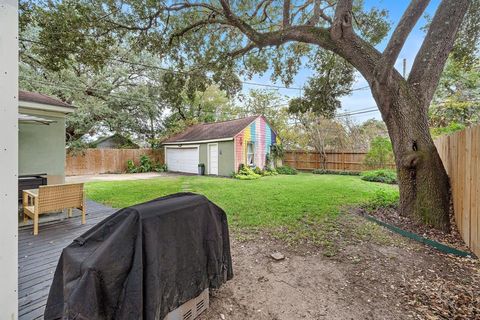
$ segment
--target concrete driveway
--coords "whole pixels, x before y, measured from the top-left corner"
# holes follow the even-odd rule
[[[164,173],[150,172],[148,173],[144,173],[122,174],[102,174],[90,175],[70,176],[66,177],[66,183],[83,183],[97,181],[118,181],[135,180],[139,180],[156,178],[170,176],[175,176],[178,174],[170,173]]]

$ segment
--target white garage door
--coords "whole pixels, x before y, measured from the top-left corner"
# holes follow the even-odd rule
[[[166,156],[168,170],[171,171],[191,173],[198,173],[199,153],[198,148],[167,148],[166,150],[167,158]]]

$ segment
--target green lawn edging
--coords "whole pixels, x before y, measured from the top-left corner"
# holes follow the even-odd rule
[[[402,236],[416,241],[434,248],[444,253],[449,254],[453,254],[457,256],[463,257],[467,257],[476,258],[474,254],[457,249],[419,235],[402,229],[390,224],[384,222],[373,217],[369,215],[363,215],[366,219],[384,227]]]

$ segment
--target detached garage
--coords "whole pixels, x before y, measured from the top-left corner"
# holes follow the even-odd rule
[[[168,139],[163,143],[165,150],[165,161],[169,171],[191,173],[198,173],[198,164],[205,164],[205,174],[227,176],[238,170],[239,165],[244,164],[253,167],[257,166],[263,168],[266,163],[266,158],[270,151],[272,145],[279,142],[276,132],[272,129],[263,116],[252,116],[235,120],[195,125],[188,128],[183,132]]]

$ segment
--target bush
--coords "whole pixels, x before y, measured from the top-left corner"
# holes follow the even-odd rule
[[[384,137],[377,137],[372,141],[370,149],[367,154],[365,158],[364,163],[370,168],[386,168],[388,164],[393,162],[394,157],[393,156],[392,145],[389,139]]]
[[[446,135],[462,130],[464,130],[466,126],[463,124],[455,122],[451,122],[448,126],[444,127],[435,127],[430,129],[433,138],[440,137],[438,136]]]
[[[247,166],[241,165],[239,170],[238,173],[234,174],[234,178],[242,180],[253,180],[257,179],[261,177],[262,176],[254,172],[251,168]]]
[[[298,171],[295,169],[288,166],[280,166],[282,167],[277,167],[276,170],[278,174],[289,175],[294,175],[298,174]]]
[[[255,167],[253,170],[254,173],[259,175],[263,175],[263,171],[258,167]]]
[[[374,197],[366,204],[366,208],[370,210],[374,210],[380,208],[395,208],[398,206],[399,198],[399,193],[393,190],[389,191],[385,190],[377,190],[375,193]]]
[[[264,171],[263,169],[263,174],[261,175],[266,176],[273,176],[278,175],[278,173],[275,168],[267,167],[266,167]]]
[[[152,163],[150,159],[147,155],[143,155],[140,157],[140,161],[139,172],[145,173],[146,172],[151,172],[153,168]]]
[[[325,169],[316,169],[311,172],[314,174],[324,174],[343,175],[348,175],[357,176],[361,174],[361,172],[355,171],[340,171]]]
[[[146,155],[142,155],[140,158],[140,165],[136,166],[134,161],[132,160],[128,160],[127,163],[127,173],[137,173],[154,172],[152,171],[159,172],[166,172],[167,170],[167,165],[165,164],[155,163]]]
[[[128,160],[127,163],[127,173],[137,173],[138,171],[138,169],[135,164],[133,160]]]
[[[397,182],[397,176],[395,171],[387,169],[383,169],[379,170],[376,170],[363,172],[361,175],[361,179],[366,181],[377,182],[385,183],[390,184],[396,184]]]
[[[165,164],[161,164],[157,163],[156,165],[155,163],[153,170],[156,172],[167,172],[167,165]]]

